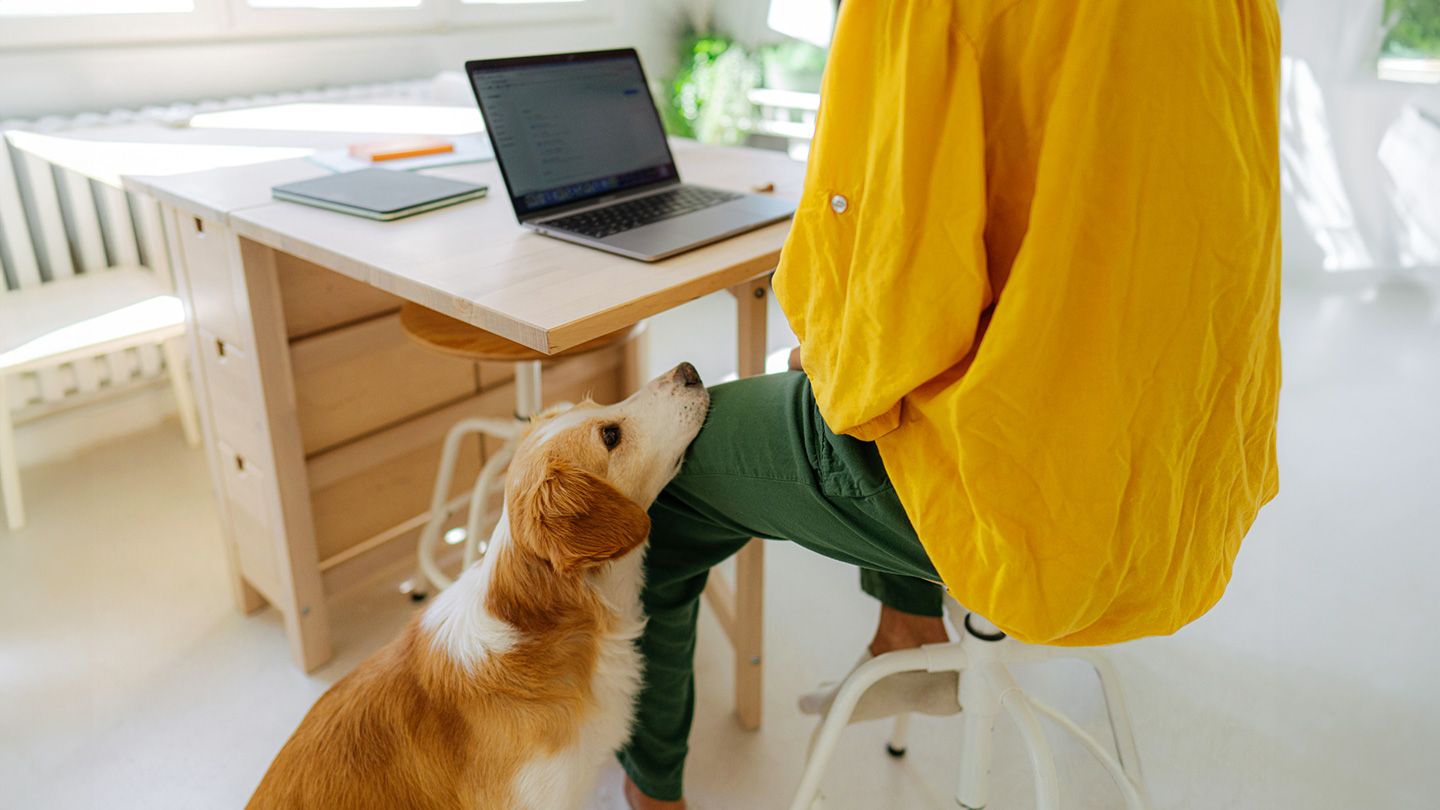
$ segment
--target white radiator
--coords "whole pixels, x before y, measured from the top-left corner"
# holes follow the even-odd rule
[[[0,136],[0,294],[84,273],[99,273],[118,266],[144,266],[168,279],[171,271],[156,201],[98,183],[77,173],[15,149]],[[11,378],[9,387],[11,403],[20,419],[67,404],[77,397],[130,387],[164,375],[164,363],[158,347],[142,347]],[[62,136],[66,130],[110,124],[183,121],[198,113],[306,101],[328,101],[399,96],[425,98],[433,91],[431,80],[364,85],[215,101],[41,119],[0,121],[0,131],[22,130]]]

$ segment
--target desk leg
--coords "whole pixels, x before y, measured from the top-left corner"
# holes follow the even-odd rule
[[[313,671],[332,657],[328,617],[311,509],[308,476],[298,418],[294,381],[274,249],[240,238],[239,250],[249,312],[245,321],[253,331],[253,342],[259,374],[274,483],[272,493],[267,498],[272,519],[280,594],[276,608],[282,612],[293,659],[306,672]]]
[[[739,723],[746,730],[758,729],[761,723],[763,702],[764,542],[754,538],[737,556],[731,640],[735,651],[735,672],[736,706]],[[768,275],[729,289],[737,301],[738,373],[741,378],[764,374],[769,288]]]

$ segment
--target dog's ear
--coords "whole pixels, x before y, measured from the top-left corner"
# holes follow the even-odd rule
[[[550,460],[527,491],[522,491],[512,505],[516,529],[534,552],[549,560],[553,568],[563,574],[581,571],[623,555],[645,542],[649,535],[650,523],[647,513],[600,477],[560,460]]]

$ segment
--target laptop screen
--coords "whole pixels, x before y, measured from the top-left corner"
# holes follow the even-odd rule
[[[609,194],[677,178],[676,168],[635,51],[628,50],[476,61],[466,66],[517,215],[523,216]]]

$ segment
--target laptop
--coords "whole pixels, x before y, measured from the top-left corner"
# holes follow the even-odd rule
[[[682,184],[635,49],[471,61],[465,65],[514,210],[521,225],[546,235],[644,261],[655,261],[790,217],[795,204],[774,197]]]

